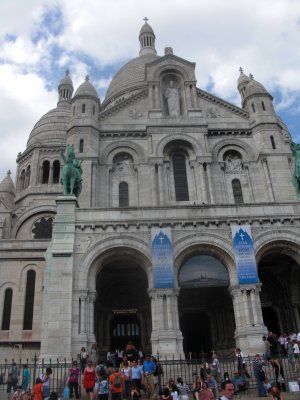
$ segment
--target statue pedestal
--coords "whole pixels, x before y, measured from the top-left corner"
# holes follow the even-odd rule
[[[41,343],[41,349],[40,358],[48,359],[65,358],[71,358],[72,317],[73,277],[73,265],[75,233],[75,223],[77,200],[75,196],[61,196],[56,199],[57,207],[57,213],[53,227],[52,240],[46,254],[46,262],[44,282],[42,322]]]

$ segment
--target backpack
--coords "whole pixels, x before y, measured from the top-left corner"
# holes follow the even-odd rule
[[[121,378],[120,374],[116,374],[114,375],[113,386],[116,388],[121,388],[122,385]]]
[[[106,373],[105,366],[103,364],[99,364],[96,368],[96,371],[97,375],[102,376],[106,375]]]

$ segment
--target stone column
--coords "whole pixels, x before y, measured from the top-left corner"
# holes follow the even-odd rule
[[[293,306],[295,318],[297,330],[298,333],[300,330],[300,324],[299,309],[299,305],[296,303],[294,303]]]
[[[199,171],[200,181],[202,196],[202,200],[205,204],[209,204],[208,203],[207,189],[206,184],[204,172],[203,163],[199,163],[198,169]]]
[[[88,298],[88,340],[90,344],[90,345],[96,342],[95,334],[94,317],[94,306],[96,298],[96,291],[89,291]]]
[[[210,198],[211,204],[213,204],[215,203],[213,189],[212,179],[211,172],[211,164],[209,163],[207,163],[207,172],[208,182]]]
[[[158,169],[159,187],[159,191],[160,205],[164,205],[165,203],[165,185],[163,173],[163,164],[162,162],[158,164]]]
[[[159,353],[163,357],[170,358],[183,356],[183,337],[178,325],[178,315],[177,298],[179,290],[177,289],[153,289],[155,288],[149,290],[149,295],[151,299],[152,325],[151,341],[153,354]],[[163,297],[166,296],[166,307],[163,307]],[[163,323],[167,320],[167,324]]]
[[[262,340],[262,336],[266,334],[267,329],[262,322],[262,315],[259,296],[260,286],[259,284],[251,284],[247,285],[238,285],[231,288],[231,294],[233,297],[233,302],[236,325],[235,336],[236,342],[236,346],[242,349],[244,353],[251,355],[258,353],[262,353],[264,350],[264,346]]]
[[[157,205],[157,194],[156,177],[156,171],[155,164],[150,164],[151,180],[151,188],[152,200],[152,204],[153,206]]]
[[[267,159],[263,158],[265,159],[262,159],[262,164],[265,177],[268,191],[269,195],[269,200],[273,202],[275,201],[274,196],[272,185],[269,173],[268,162],[267,164]]]
[[[86,305],[87,297],[86,295],[80,297],[81,301],[81,322],[80,333],[86,333],[87,331],[87,309]]]
[[[257,309],[256,296],[256,289],[254,288],[253,287],[250,291],[250,297],[252,309],[253,317],[253,322],[254,326],[258,325],[259,322],[258,317]]]
[[[96,201],[98,189],[97,180],[97,163],[98,162],[94,161],[92,163],[92,175],[91,194],[91,207],[96,207]]]

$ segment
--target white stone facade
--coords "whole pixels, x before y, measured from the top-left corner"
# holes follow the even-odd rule
[[[9,175],[0,185],[0,344],[3,357],[38,354],[42,357],[74,357],[83,345],[89,349],[95,341],[103,354],[128,337],[147,350],[170,357],[201,351],[190,331],[194,323],[204,350],[230,351],[235,345],[251,355],[262,350],[261,336],[270,328],[279,332],[300,330],[300,258],[300,208],[291,180],[294,166],[290,148],[291,138],[286,126],[276,115],[271,96],[261,84],[241,71],[238,83],[242,104],[241,109],[196,87],[195,64],[174,55],[170,47],[163,56],[156,55],[154,31],[146,22],[140,33],[140,56],[126,64],[113,79],[102,104],[88,79],[73,93],[73,84],[68,74],[59,84],[59,105],[41,118],[32,130],[26,149],[17,159],[18,167],[15,187]],[[202,291],[182,288],[179,276],[183,265],[191,256],[206,255],[220,261],[229,277],[229,283],[225,288]],[[261,284],[239,285],[235,265],[230,228],[231,224],[251,224],[252,233]],[[154,289],[151,250],[151,227],[170,227],[172,232],[174,259],[174,289]],[[61,143],[74,145],[76,157],[82,160],[83,188],[79,198],[65,197],[59,180],[62,164],[59,153]],[[180,98],[178,115],[170,116],[165,93],[171,80]],[[35,271],[34,300],[32,306],[26,296],[28,271]],[[24,321],[25,303],[32,314],[32,321]],[[51,218],[55,218],[51,241],[47,232]]]

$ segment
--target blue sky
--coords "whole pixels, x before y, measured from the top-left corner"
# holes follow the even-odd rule
[[[240,106],[240,100],[236,87],[240,65],[247,74],[252,73],[255,79],[262,83],[274,97],[274,104],[277,112],[287,125],[295,142],[300,142],[300,0],[294,0],[186,0],[166,0],[162,2],[158,0],[88,0],[84,2],[77,0],[1,0],[0,5],[0,96],[1,146],[0,181],[5,176],[8,169],[15,175],[17,153],[25,150],[30,131],[41,116],[57,105],[57,86],[68,67],[76,90],[88,73],[102,100],[112,77],[125,62],[138,55],[139,48],[138,35],[146,15],[156,35],[156,48],[159,55],[164,55],[164,47],[173,46],[174,54],[196,63],[197,86]]]

